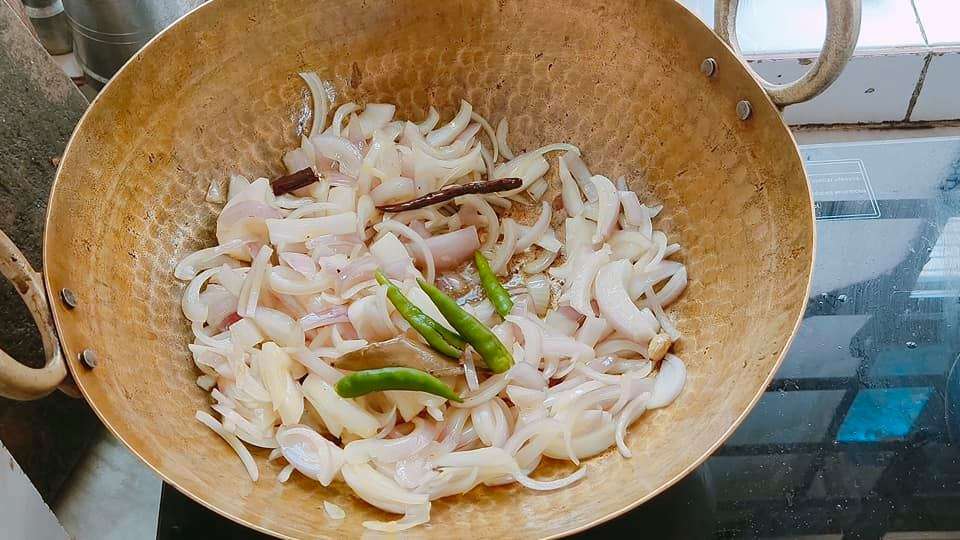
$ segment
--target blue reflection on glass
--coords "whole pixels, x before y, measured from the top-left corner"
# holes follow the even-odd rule
[[[906,437],[926,404],[932,391],[931,387],[915,387],[909,388],[874,389],[861,390],[855,398],[840,428],[837,438],[838,442],[873,442],[894,439],[900,439]]]

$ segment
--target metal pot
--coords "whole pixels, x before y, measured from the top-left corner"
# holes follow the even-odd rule
[[[656,495],[704,461],[736,428],[767,386],[793,337],[806,302],[814,257],[814,214],[801,158],[777,107],[812,98],[833,81],[852,52],[859,29],[859,0],[829,0],[828,41],[807,76],[787,86],[761,85],[735,51],[682,6],[670,0],[339,1],[235,0],[208,3],[153,40],[110,82],[81,121],[66,150],[50,197],[44,240],[45,288],[9,241],[0,242],[0,270],[17,285],[40,324],[50,362],[34,371],[0,355],[0,393],[19,398],[38,397],[53,389],[65,373],[56,334],[78,387],[109,429],[169,483],[215,511],[264,532],[285,537],[360,536],[364,520],[385,518],[338,482],[327,488],[297,476],[281,488],[271,480],[280,467],[256,454],[264,479],[252,484],[230,449],[192,417],[208,405],[185,346],[191,333],[179,310],[181,287],[172,277],[173,266],[185,254],[211,242],[216,209],[203,200],[208,183],[234,172],[264,176],[279,174],[281,150],[298,142],[298,121],[310,103],[296,72],[310,68],[336,84],[343,100],[395,102],[401,117],[420,117],[432,103],[450,115],[462,96],[487,117],[511,117],[519,147],[533,148],[549,140],[577,143],[595,169],[628,176],[643,199],[664,203],[663,229],[682,244],[691,283],[676,309],[689,376],[681,398],[630,430],[631,460],[613,450],[590,460],[587,478],[558,492],[536,493],[514,486],[475,489],[465,496],[435,502],[430,526],[406,531],[411,537],[554,537],[578,531],[624,512]],[[717,0],[718,35],[732,38],[736,1]],[[321,500],[332,501],[347,510],[344,522],[331,521],[319,509]],[[559,474],[566,464],[545,463],[543,475]]]
[[[52,55],[59,55],[68,53],[72,51],[72,33],[61,0],[24,0],[24,8],[37,35],[44,48]]]
[[[182,15],[200,3],[200,1],[182,0],[63,0],[63,8],[73,30],[75,48],[78,61],[92,86],[99,89],[151,38]]]

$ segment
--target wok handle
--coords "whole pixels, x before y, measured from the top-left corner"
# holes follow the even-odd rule
[[[820,94],[834,82],[842,71],[851,57],[859,36],[861,19],[861,0],[825,0],[827,11],[827,28],[825,40],[818,57],[808,71],[796,81],[785,84],[777,84],[771,83],[757,76],[760,83],[775,104],[780,107],[809,100]],[[740,55],[740,49],[736,34],[736,19],[739,0],[715,0],[715,31],[721,39],[727,42],[736,53]]]
[[[40,332],[46,358],[45,365],[41,368],[32,368],[18,362],[0,348],[0,395],[17,400],[30,400],[40,398],[50,393],[65,381],[67,372],[51,313],[40,275],[33,269],[22,253],[4,232],[0,231],[0,272],[14,286],[28,308]]]

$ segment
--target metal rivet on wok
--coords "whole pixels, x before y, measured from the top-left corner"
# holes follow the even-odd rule
[[[70,309],[74,309],[77,305],[77,299],[75,294],[72,290],[67,288],[60,289],[60,295],[62,300],[66,307]]]
[[[717,61],[713,58],[705,58],[701,64],[700,69],[703,74],[708,77],[712,77],[715,75],[717,68]]]
[[[79,354],[79,359],[82,364],[89,369],[93,369],[97,367],[98,361],[97,355],[94,350],[90,349],[85,349]]]
[[[736,111],[737,115],[740,120],[747,120],[751,116],[752,112],[752,107],[750,102],[746,100],[742,100],[737,103],[736,107]]]

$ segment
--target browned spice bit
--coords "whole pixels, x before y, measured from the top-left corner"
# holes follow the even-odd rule
[[[551,206],[554,211],[559,211],[564,208],[563,204],[562,195],[558,193],[554,198]]]
[[[504,178],[492,180],[474,182],[449,186],[406,202],[376,206],[380,211],[392,213],[418,209],[446,202],[462,195],[475,194],[484,194],[512,190],[521,187],[523,181],[519,178]]]
[[[286,194],[319,181],[319,178],[311,168],[306,168],[293,173],[282,176],[271,181],[271,186],[274,194],[279,195]]]

